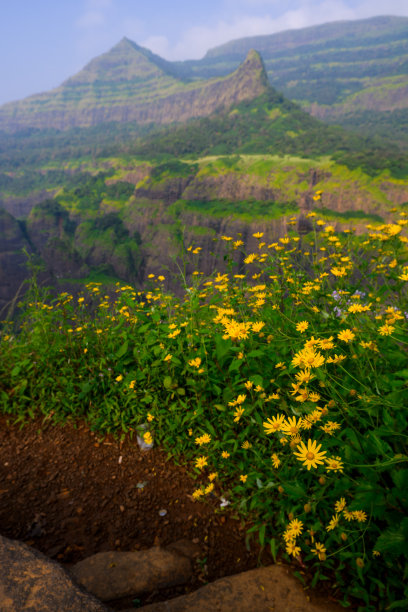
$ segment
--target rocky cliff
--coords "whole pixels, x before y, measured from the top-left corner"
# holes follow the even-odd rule
[[[21,224],[5,210],[0,207],[0,234],[1,238],[0,243],[0,320],[4,320],[12,306],[12,300],[22,294],[24,282],[28,274],[26,266],[27,258],[23,251],[32,252],[31,246],[28,240]]]

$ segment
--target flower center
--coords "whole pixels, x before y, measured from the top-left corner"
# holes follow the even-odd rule
[[[306,455],[306,459],[309,460],[313,460],[315,456],[313,452],[309,451]]]
[[[293,427],[290,428],[290,431],[292,435],[293,435],[297,434],[299,430],[298,427],[293,426]]]

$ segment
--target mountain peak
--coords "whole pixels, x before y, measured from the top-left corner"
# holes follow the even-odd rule
[[[223,78],[231,81],[231,85],[240,92],[242,98],[252,99],[262,94],[270,88],[267,75],[263,61],[259,53],[255,49],[250,49],[245,59],[231,75]]]
[[[136,79],[157,79],[164,75],[164,69],[154,61],[155,56],[124,36],[116,45],[107,52],[98,56],[90,61],[80,72],[66,80],[62,86],[68,86],[98,82],[106,82],[110,83],[132,81]]]

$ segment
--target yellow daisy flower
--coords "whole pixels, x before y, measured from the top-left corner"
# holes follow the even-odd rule
[[[318,445],[316,441],[313,441],[309,438],[307,445],[307,447],[303,441],[297,446],[298,452],[295,451],[294,454],[298,460],[303,462],[303,465],[307,467],[309,471],[311,467],[316,468],[320,463],[320,465],[324,464],[325,454],[326,456],[326,451],[320,451],[321,444]]]

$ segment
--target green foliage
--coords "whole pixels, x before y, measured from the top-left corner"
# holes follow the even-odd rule
[[[325,218],[349,220],[368,220],[373,221],[379,223],[383,223],[384,219],[380,215],[373,213],[366,212],[361,210],[350,210],[342,212],[337,211],[329,209],[325,207],[320,207],[319,209],[315,209],[316,213],[324,216]]]
[[[361,611],[404,610],[407,602],[408,540],[407,350],[408,264],[405,211],[394,223],[370,228],[370,235],[337,234],[312,212],[313,233],[299,237],[293,232],[270,245],[262,244],[262,232],[253,235],[259,241],[254,254],[239,250],[246,246],[223,235],[229,272],[203,279],[198,273],[179,299],[162,291],[165,278],[152,276],[144,292],[117,283],[112,297],[100,283],[89,283],[81,296],[64,293],[54,299],[41,293],[34,279],[19,321],[5,323],[0,334],[0,409],[21,422],[38,415],[56,421],[83,418],[96,430],[119,433],[140,431],[142,425],[164,449],[202,474],[201,484],[192,494],[197,501],[211,494],[227,496],[239,513],[253,522],[247,538],[257,532],[261,545],[268,545],[274,557],[284,555],[303,571],[306,564],[313,585],[334,578],[334,594],[346,605],[357,598]],[[116,216],[107,219],[106,232],[121,231]],[[193,246],[182,254],[181,271],[189,254],[195,258]],[[241,256],[238,269],[234,268],[234,251]]]
[[[183,210],[193,210],[201,213],[206,216],[227,217],[231,216],[250,221],[259,218],[272,219],[285,215],[292,214],[298,211],[298,205],[294,202],[279,202],[269,201],[243,200],[238,202],[225,200],[213,200],[209,201],[205,200],[179,200],[169,207],[169,212],[178,217]]]
[[[151,173],[151,177],[154,182],[162,180],[173,176],[180,177],[186,177],[191,175],[198,171],[198,164],[188,164],[181,161],[177,159],[170,159],[170,160],[159,164],[154,167]]]

